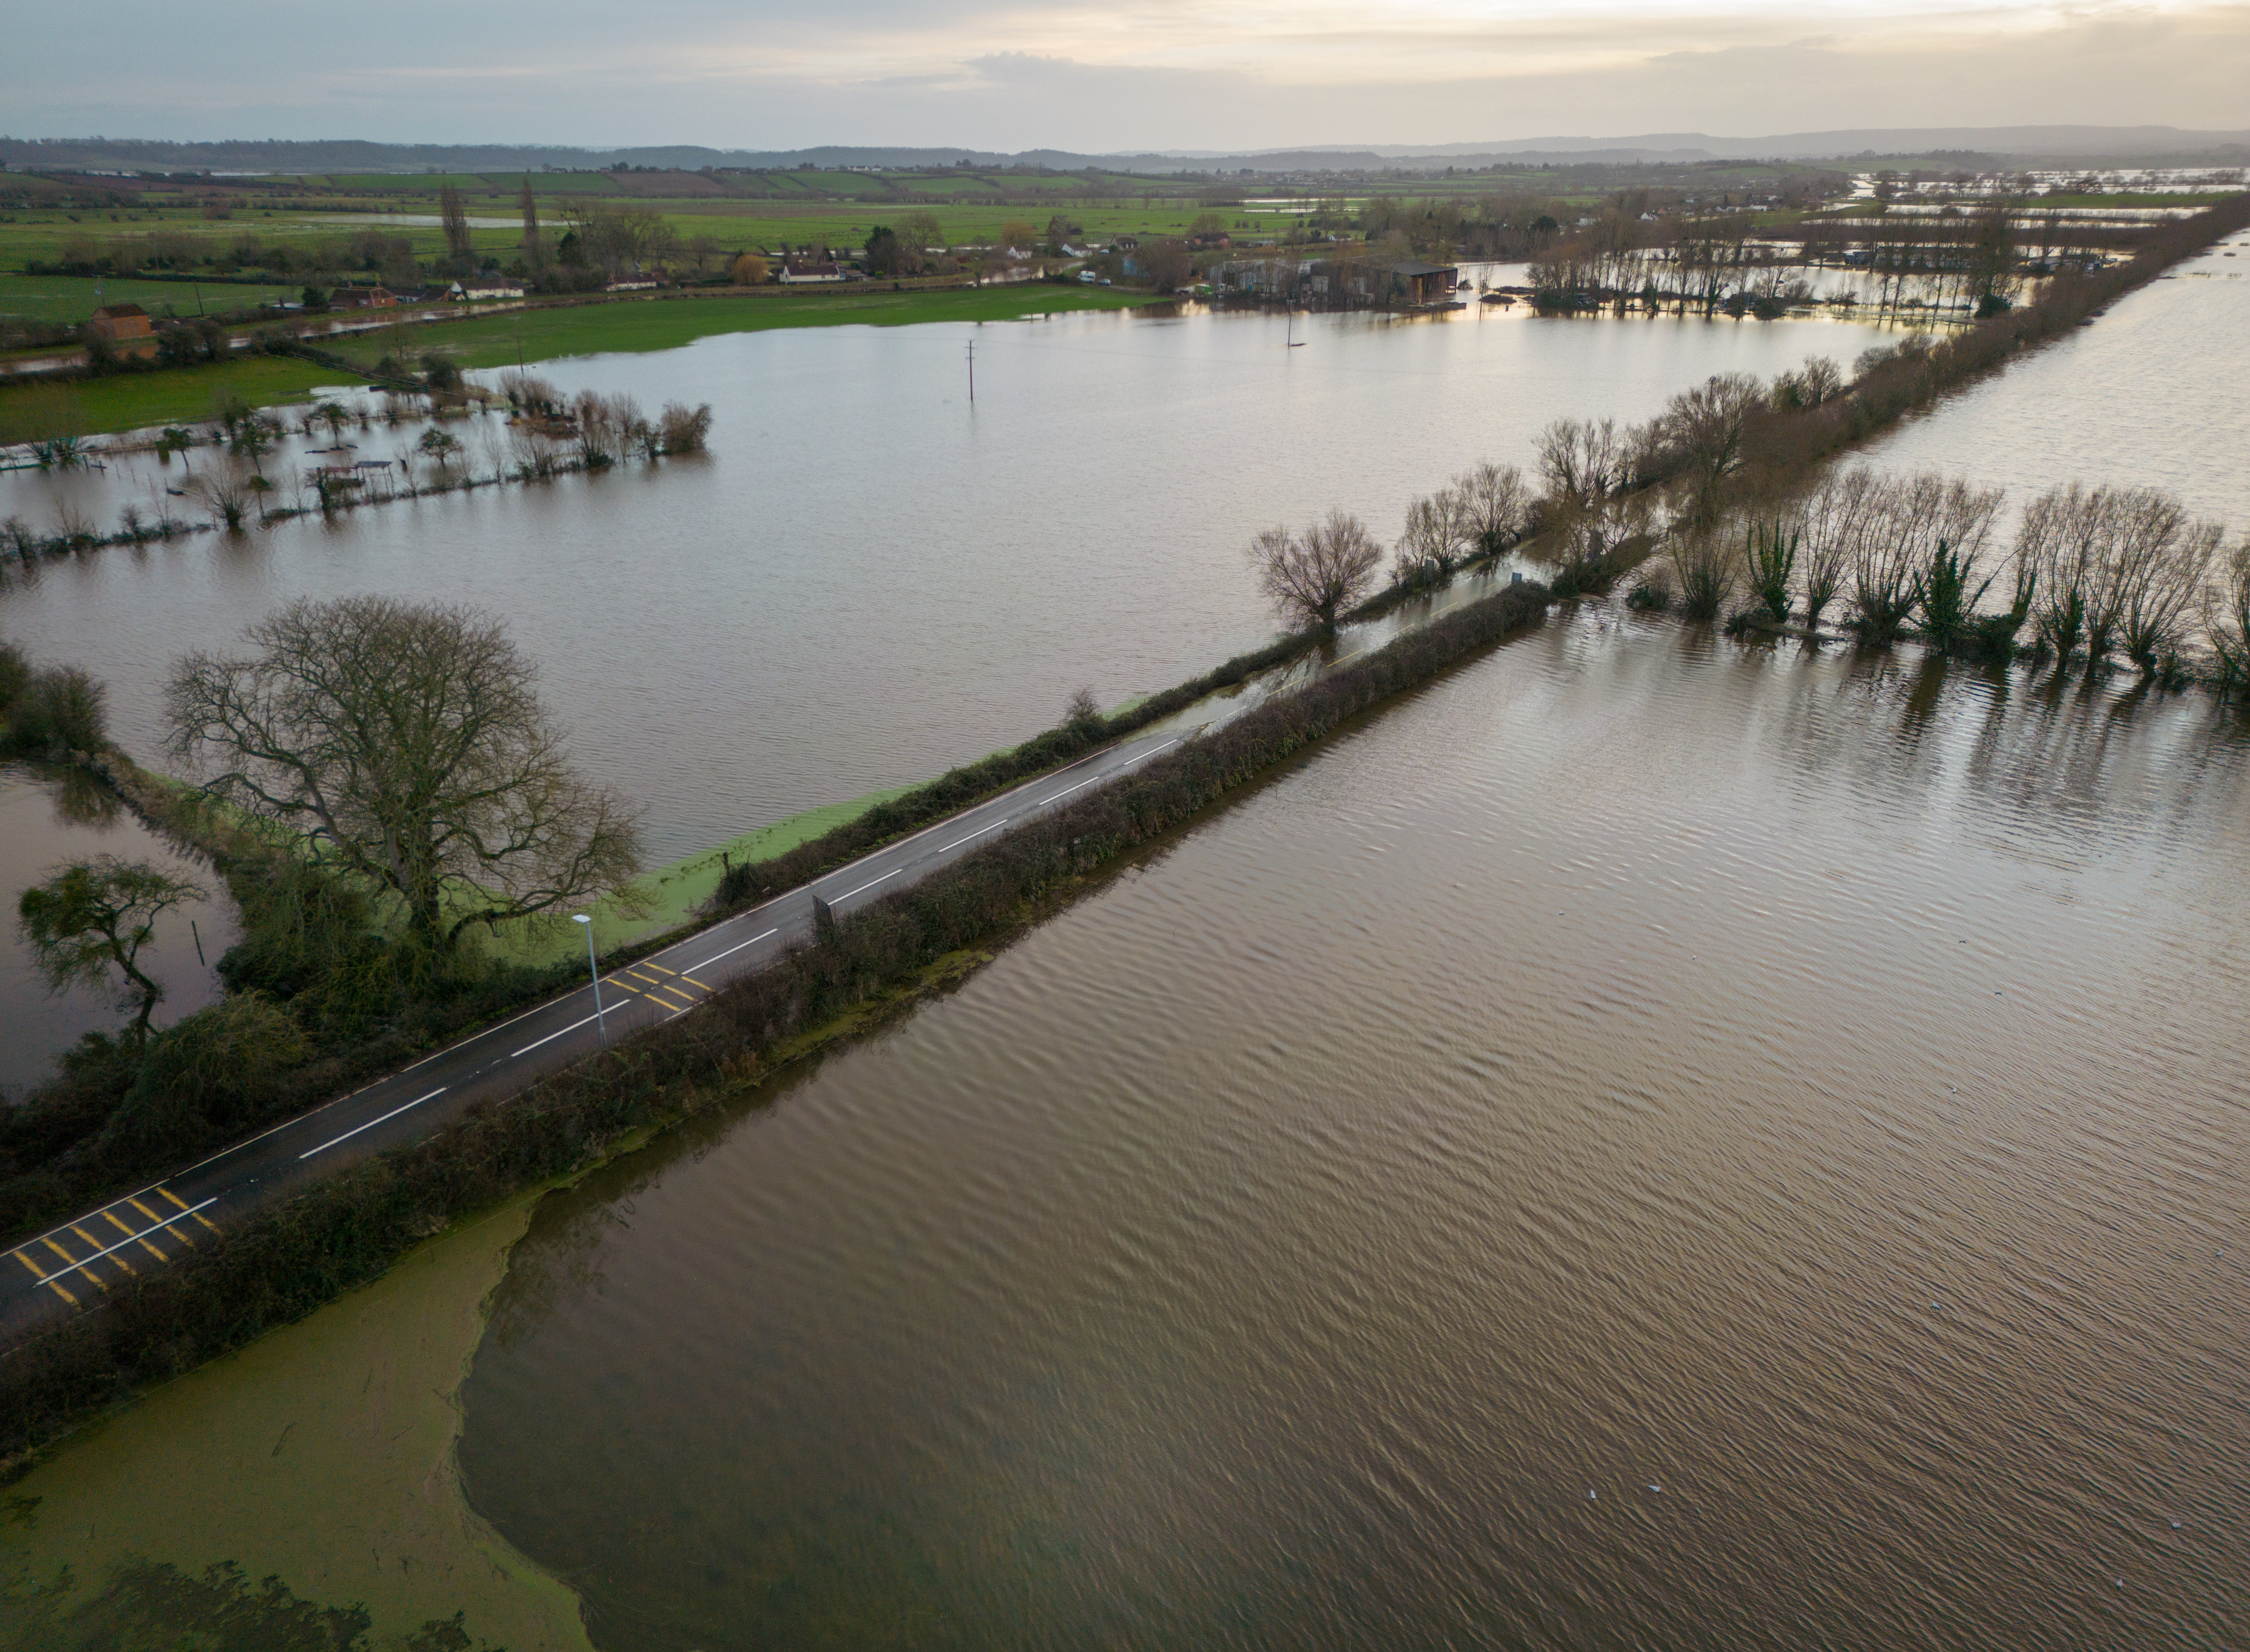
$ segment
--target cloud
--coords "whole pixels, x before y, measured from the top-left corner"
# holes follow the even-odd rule
[[[1800,0],[1734,0],[1722,10],[1678,0],[1120,0],[1114,5],[1012,0],[866,0],[846,13],[805,0],[651,0],[625,12],[592,0],[557,0],[537,15],[403,0],[345,53],[272,0],[233,9],[222,32],[155,0],[118,0],[105,28],[126,50],[88,55],[80,26],[62,11],[33,14],[15,33],[0,78],[8,125],[21,135],[369,137],[428,141],[675,142],[768,148],[840,142],[1108,150],[1487,140],[1558,132],[1629,134],[1688,129],[1729,134],[1860,127],[2074,122],[2236,127],[2250,77],[2250,8],[2240,5],[1993,3],[1926,0],[1908,10]]]

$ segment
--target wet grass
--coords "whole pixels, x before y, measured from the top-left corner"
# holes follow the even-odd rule
[[[337,369],[293,357],[259,354],[210,364],[83,380],[45,381],[0,385],[0,444],[32,439],[66,431],[86,435],[107,434],[207,420],[231,396],[261,408],[313,401],[315,389],[338,383]]]

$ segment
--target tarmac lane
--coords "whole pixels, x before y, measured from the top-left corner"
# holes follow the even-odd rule
[[[62,1317],[97,1306],[115,1287],[179,1258],[239,1215],[288,1198],[322,1178],[438,1131],[479,1103],[507,1098],[542,1076],[596,1053],[607,1041],[687,1013],[728,983],[768,967],[815,933],[816,899],[834,912],[911,885],[1007,830],[1053,810],[1181,742],[1185,733],[1150,734],[1109,747],[936,823],[748,911],[684,938],[645,958],[610,968],[591,982],[470,1036],[347,1095],[273,1126],[155,1183],[18,1243],[0,1269],[0,1345]]]

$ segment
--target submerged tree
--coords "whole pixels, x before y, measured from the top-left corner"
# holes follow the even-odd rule
[[[534,691],[535,672],[495,618],[468,609],[363,596],[323,602],[300,601],[245,630],[249,656],[190,655],[178,664],[168,692],[173,749],[212,770],[205,788],[271,822],[304,834],[345,870],[396,894],[404,905],[411,939],[436,953],[450,953],[466,930],[532,917],[625,888],[639,870],[639,839],[632,811],[615,795],[589,784],[572,769]]]
[[[153,936],[155,921],[162,913],[182,905],[206,899],[205,891],[191,880],[172,877],[153,865],[106,856],[63,866],[43,883],[24,891],[18,902],[19,929],[36,967],[54,993],[75,985],[114,988],[117,1007],[135,1012],[128,1036],[136,1045],[144,1040],[163,988],[138,965],[139,954]]]
[[[1299,534],[1280,527],[1260,533],[1249,552],[1262,591],[1285,622],[1294,627],[1316,626],[1332,634],[1338,612],[1348,608],[1366,591],[1382,559],[1381,547],[1356,517],[1337,509]]]

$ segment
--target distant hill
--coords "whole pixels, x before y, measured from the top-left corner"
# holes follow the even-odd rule
[[[1762,159],[1806,160],[1951,155],[1965,162],[2068,164],[2250,164],[2250,130],[2212,131],[2160,127],[2022,126],[1839,130],[1740,138],[1676,132],[1619,137],[1554,136],[1441,146],[1309,147],[1244,152],[1157,152],[1096,155],[1048,148],[1008,153],[967,148],[825,146],[793,150],[726,150],[684,144],[598,150],[542,145],[400,145],[357,141],[172,142],[98,138],[29,140],[0,138],[0,163],[16,169],[286,174],[464,172],[487,173],[635,167],[672,169],[974,166],[1149,173],[1439,171],[1505,164],[1612,164]]]

